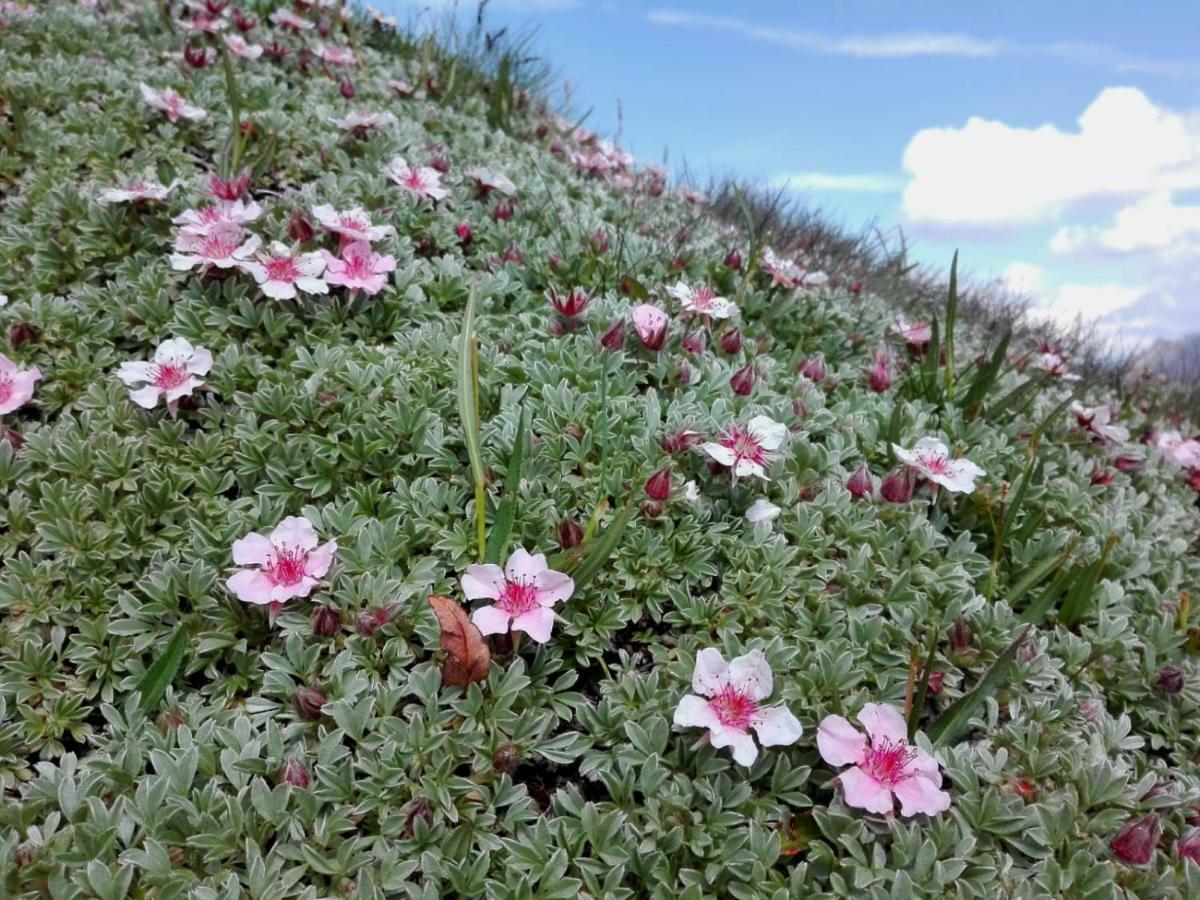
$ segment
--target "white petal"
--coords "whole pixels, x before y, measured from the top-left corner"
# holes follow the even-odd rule
[[[760,650],[756,649],[734,659],[729,663],[728,674],[729,684],[755,701],[760,701],[769,697],[773,689],[773,676],[768,662]]]
[[[728,679],[729,667],[718,649],[712,648],[707,648],[700,651],[697,656],[692,681],[692,687],[694,692],[703,696],[713,696],[726,686]]]

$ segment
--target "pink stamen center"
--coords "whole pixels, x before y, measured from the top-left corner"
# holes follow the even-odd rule
[[[923,469],[930,474],[937,474],[942,475],[949,474],[950,470],[950,461],[943,457],[930,455],[924,455],[919,457],[920,463]]]
[[[296,280],[300,275],[293,258],[289,257],[271,258],[264,263],[264,269],[270,281],[276,281],[290,284]]]
[[[902,740],[892,741],[883,740],[879,746],[872,746],[866,753],[863,761],[860,765],[869,775],[882,784],[892,786],[910,776],[909,766],[916,757],[917,751]]]
[[[406,176],[403,183],[405,187],[413,191],[422,192],[426,190],[427,186],[424,179],[418,170],[412,169]]]
[[[218,234],[206,237],[203,242],[200,255],[211,260],[222,260],[231,257],[238,245],[236,241],[229,240]]]
[[[346,231],[358,235],[365,234],[367,223],[360,219],[349,215],[341,215],[338,220],[339,226]]]
[[[6,375],[0,375],[0,403],[5,403],[11,398],[14,392],[14,384],[10,377]]]
[[[346,256],[343,260],[345,274],[352,279],[361,280],[369,279],[373,274],[373,261],[369,255],[354,253]]]
[[[720,443],[734,452],[736,458],[735,461],[745,459],[761,465],[765,460],[765,454],[759,441],[753,434],[735,426],[728,429],[720,439]]]
[[[503,591],[497,601],[495,605],[505,612],[515,617],[531,611],[538,608],[538,591],[534,584],[520,580],[507,582]]]
[[[726,686],[709,701],[709,707],[717,717],[722,725],[743,730],[748,727],[758,708],[756,703],[746,695],[730,686]]]
[[[172,363],[157,364],[154,373],[154,385],[163,390],[170,390],[181,386],[188,380],[189,374],[185,367]]]
[[[265,570],[268,577],[274,584],[284,586],[292,586],[301,582],[305,576],[305,571],[308,559],[307,552],[296,549],[284,549],[276,551],[273,563]]]

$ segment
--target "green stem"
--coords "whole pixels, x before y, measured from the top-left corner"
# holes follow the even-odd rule
[[[225,76],[227,99],[230,109],[232,130],[230,139],[229,162],[228,169],[226,173],[227,178],[235,177],[237,173],[242,151],[241,111],[242,107],[240,95],[237,89],[235,76],[229,52],[223,41],[218,41],[217,45],[222,58],[222,62]]]

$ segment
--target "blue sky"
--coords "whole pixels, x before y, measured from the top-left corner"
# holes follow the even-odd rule
[[[537,29],[536,46],[551,60],[590,127],[611,136],[640,158],[690,169],[701,181],[710,174],[741,174],[767,184],[784,184],[846,225],[902,226],[921,261],[944,265],[957,247],[964,264],[981,278],[1002,278],[1031,296],[1039,313],[1066,321],[1080,315],[1114,337],[1136,341],[1200,330],[1200,102],[1200,4],[1088,2],[906,3],[863,0],[825,4],[785,2],[702,2],[640,3],[622,0],[492,0],[492,22]],[[391,0],[402,21],[431,6],[439,16],[448,4]]]

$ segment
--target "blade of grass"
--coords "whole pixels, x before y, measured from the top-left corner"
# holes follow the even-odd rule
[[[1108,558],[1117,541],[1117,535],[1113,534],[1107,539],[1100,558],[1084,569],[1072,583],[1062,604],[1058,617],[1060,622],[1070,627],[1078,623],[1091,605],[1096,587],[1107,563]]]
[[[1028,591],[1040,582],[1056,567],[1060,569],[1065,566],[1076,544],[1076,539],[1072,538],[1067,548],[1063,553],[1050,556],[1036,564],[1010,589],[1005,599],[1013,609]],[[1022,621],[1034,621],[1023,617]]]
[[[473,288],[468,296],[462,329],[458,363],[457,401],[472,478],[474,483],[476,527],[479,558],[482,562],[486,554],[485,521],[485,480],[480,442],[476,348],[474,331],[475,313],[475,294]]]
[[[509,461],[503,496],[499,505],[488,536],[485,555],[485,563],[499,563],[507,547],[513,528],[525,455],[529,441],[529,408],[523,405],[521,410],[518,427]]]
[[[954,332],[957,310],[958,297],[957,290],[957,267],[958,253],[956,249],[952,258],[949,281],[945,331],[945,398],[947,402],[952,395],[955,375]]]
[[[180,622],[162,653],[146,671],[137,685],[137,690],[141,696],[141,709],[145,712],[150,712],[156,709],[168,686],[172,683],[182,664],[188,643],[188,632],[184,625]]]
[[[922,676],[913,699],[908,718],[908,737],[910,742],[914,740],[918,727],[921,712],[924,708],[928,692],[929,683],[933,667],[932,663],[935,656],[940,638],[940,628],[935,626],[931,629],[929,641],[924,658]]]
[[[1025,625],[1009,645],[1005,648],[971,691],[958,699],[939,715],[927,731],[930,740],[935,744],[946,744],[955,741],[969,729],[969,721],[982,705],[985,699],[996,691],[1001,685],[1021,643],[1033,626]]]
[[[590,553],[575,570],[570,573],[574,582],[576,590],[585,585],[597,574],[600,568],[616,549],[635,508],[635,504],[630,499],[617,511],[616,515],[601,535]]]
[[[965,394],[960,399],[958,405],[965,410],[969,411],[981,404],[987,393],[997,380],[1005,363],[1012,334],[1009,330],[1003,335],[987,365],[978,371]]]

